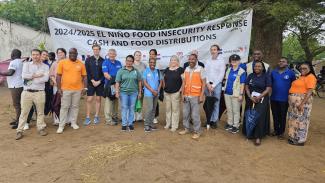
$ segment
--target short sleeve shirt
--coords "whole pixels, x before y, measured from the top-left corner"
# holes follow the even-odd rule
[[[145,71],[146,67],[146,64],[142,62],[141,62],[138,64],[134,63],[133,66],[134,68],[138,70],[141,74]]]
[[[158,69],[155,69],[153,72],[149,67],[143,72],[142,79],[147,82],[150,87],[154,90],[158,92],[158,88],[160,83],[160,80],[162,80],[162,75]],[[153,95],[150,90],[145,87],[144,88],[144,96],[153,97]]]
[[[168,67],[165,71],[164,76],[165,87],[164,90],[166,93],[174,93],[178,92],[181,88],[182,84],[182,77],[181,77],[184,71],[185,70],[181,67],[178,68],[174,70],[170,70]]]
[[[233,93],[233,87],[234,81],[235,81],[239,71],[240,67],[239,66],[237,70],[233,70],[233,68],[230,68],[230,71],[228,77],[227,84],[225,90],[225,94],[232,95]],[[246,73],[243,73],[240,77],[240,84],[245,84],[246,78]]]
[[[272,91],[271,100],[276,101],[283,102],[287,102],[288,100],[289,90],[291,86],[291,83],[296,79],[295,74],[294,72],[287,68],[284,72],[280,73],[278,69],[273,70],[271,73],[272,87]]]
[[[75,91],[82,90],[84,87],[83,81],[82,77],[87,75],[85,66],[82,62],[78,60],[76,61],[72,61],[68,59],[64,59],[66,60],[62,60],[58,63],[57,70],[57,74],[62,75],[61,82],[61,86],[62,90],[70,90]]]
[[[289,93],[301,94],[305,94],[310,89],[314,89],[316,86],[317,79],[316,78],[313,74],[310,74],[306,76],[302,76],[293,82],[292,83],[291,87],[289,91]]]
[[[263,73],[259,76],[254,73],[251,73],[247,78],[246,83],[249,87],[250,92],[252,93],[254,91],[260,93],[264,92],[265,91],[267,87],[271,87],[272,85],[271,78],[270,80],[270,75],[266,73]]]
[[[118,71],[122,68],[122,65],[120,61],[116,60],[113,62],[109,59],[105,59],[102,65],[102,72],[104,73],[108,73],[113,79],[114,81],[114,79],[117,75]],[[105,78],[105,84],[106,84],[110,81]]]
[[[9,88],[19,88],[23,87],[23,82],[24,84],[22,77],[23,63],[21,59],[16,59],[12,61],[11,61],[9,65],[8,69],[15,70],[15,73],[11,76],[7,76],[8,89]]]
[[[120,83],[120,90],[121,92],[130,93],[138,92],[139,85],[138,84],[141,79],[142,78],[140,73],[137,69],[133,68],[132,70],[129,70],[124,67],[118,71],[116,77],[116,82]]]

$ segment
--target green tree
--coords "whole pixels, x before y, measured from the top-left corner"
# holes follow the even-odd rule
[[[322,27],[325,22],[325,16],[315,11],[316,10],[309,9],[307,12],[303,13],[299,16],[295,17],[289,24],[289,30],[295,35],[297,40],[304,52],[306,61],[312,62],[315,57],[325,52],[325,46],[320,44],[319,44],[318,40],[320,39],[324,39],[325,37],[325,31],[324,27]]]
[[[291,33],[288,36],[284,38],[283,43],[282,55],[289,58],[290,61],[297,62],[301,62],[305,60],[305,55],[303,50],[300,45],[296,35],[295,35]]]
[[[5,3],[0,6],[0,16],[8,19],[12,21],[22,23],[37,29],[47,30],[46,17],[52,16],[69,20],[101,26],[119,29],[135,29],[150,30],[171,28],[193,24],[213,19],[246,9],[250,8],[254,10],[251,49],[259,49],[263,51],[265,56],[265,60],[273,65],[275,65],[282,54],[282,48],[283,32],[286,28],[288,24],[306,12],[312,10],[318,13],[324,10],[324,6],[316,0],[248,0],[163,0],[95,0],[91,1],[87,0],[16,0]]]

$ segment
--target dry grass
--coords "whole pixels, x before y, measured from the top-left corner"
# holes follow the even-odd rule
[[[81,178],[83,183],[95,183],[99,182],[99,177],[98,173],[104,170],[108,166],[111,161],[123,158],[124,159],[130,158],[134,155],[136,155],[148,152],[153,148],[154,144],[150,143],[151,144],[140,143],[129,141],[123,141],[121,142],[117,142],[106,144],[97,145],[92,147],[91,148],[88,156],[81,160],[80,164],[82,169]]]

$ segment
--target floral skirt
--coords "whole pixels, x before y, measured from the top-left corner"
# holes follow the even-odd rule
[[[305,96],[305,94],[290,94],[289,96],[289,100],[288,121],[289,129],[288,133],[290,139],[295,141],[299,143],[303,143],[306,141],[310,122],[310,117],[312,106],[312,100],[313,100],[312,96],[310,97],[306,103],[303,108],[303,111],[299,111],[298,108]]]

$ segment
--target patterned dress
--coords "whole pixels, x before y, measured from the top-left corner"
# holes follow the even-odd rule
[[[299,143],[303,143],[306,141],[310,122],[310,117],[312,106],[313,97],[311,96],[308,100],[304,105],[303,111],[299,111],[298,108],[305,96],[305,94],[290,94],[289,97],[289,106],[288,115],[289,119],[288,122],[289,126],[289,130],[288,132],[291,139],[296,141]]]
[[[310,89],[314,89],[316,85],[316,79],[314,75],[310,74],[306,76],[302,76],[298,79],[293,82],[289,91],[289,97],[288,124],[289,126],[288,133],[290,140],[291,140],[297,143],[302,143],[306,142],[308,133],[308,129],[310,124],[310,118],[312,106],[313,97],[311,95],[304,105],[302,111],[299,111],[298,107],[302,102]]]

